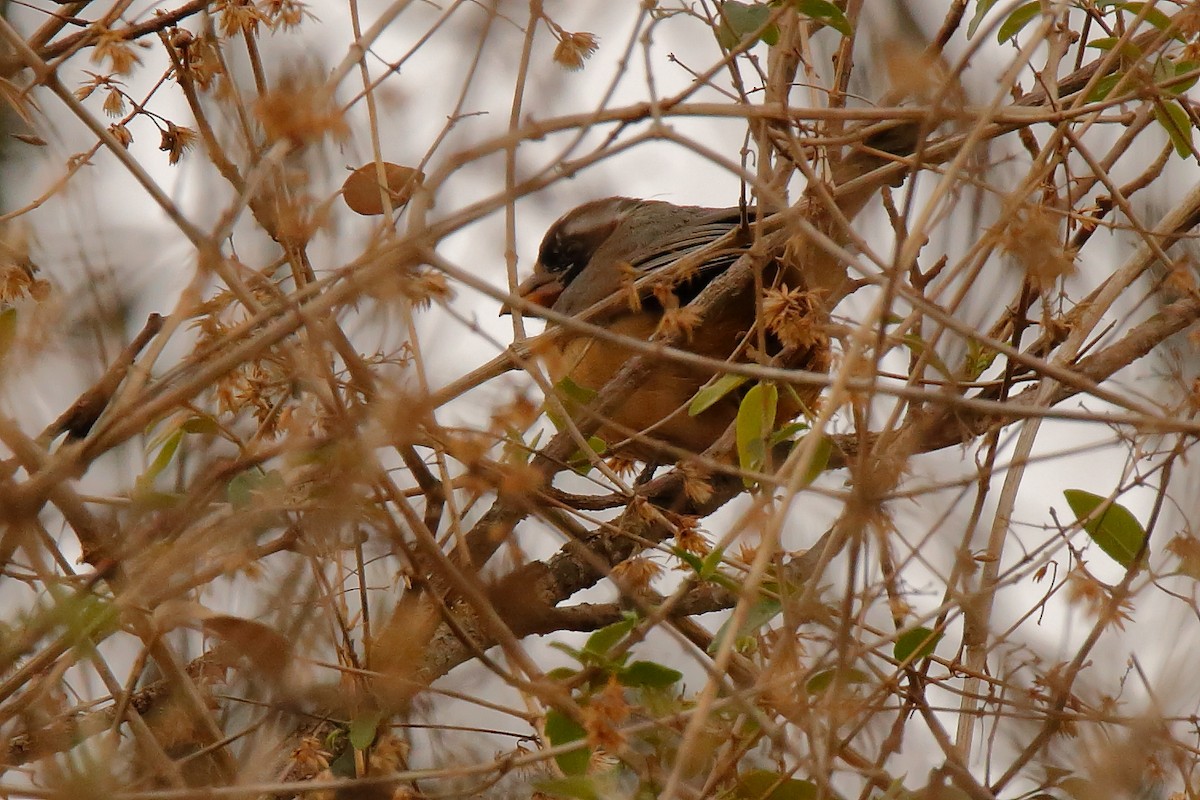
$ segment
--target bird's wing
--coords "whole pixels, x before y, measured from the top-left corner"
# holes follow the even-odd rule
[[[676,275],[674,291],[682,303],[690,302],[714,278],[732,265],[747,250],[749,237],[727,237],[742,228],[742,214],[738,208],[711,210],[704,220],[691,225],[683,225],[673,234],[659,239],[653,246],[631,258],[631,264],[637,272],[644,275],[668,268],[690,255],[696,254],[723,238],[730,238],[725,246]],[[753,208],[747,214],[752,220]]]

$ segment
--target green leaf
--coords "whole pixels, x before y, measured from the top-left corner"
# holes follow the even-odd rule
[[[737,788],[738,797],[747,800],[815,800],[818,794],[816,786],[812,782],[788,777],[778,773],[760,769],[748,771],[739,776]]]
[[[841,669],[837,668],[831,668],[817,673],[806,682],[805,689],[810,694],[817,694],[827,689],[837,678],[843,684],[867,684],[871,682],[870,676],[864,671],[854,668]]]
[[[1189,158],[1193,152],[1193,131],[1190,117],[1178,102],[1179,101],[1155,102],[1154,113],[1156,120],[1163,127],[1171,141],[1178,155],[1183,158]]]
[[[351,720],[348,727],[348,735],[351,746],[356,750],[365,750],[372,744],[375,739],[379,724],[382,718],[382,713],[377,711],[362,715]]]
[[[545,732],[550,744],[556,747],[570,744],[586,739],[586,732],[582,726],[557,710],[552,709],[546,714]],[[591,757],[591,748],[582,747],[555,756],[559,767],[565,775],[582,775],[586,773]]]
[[[185,495],[176,493],[164,492],[156,490],[149,485],[143,486],[136,483],[130,499],[139,511],[160,510],[176,507],[185,499]]]
[[[601,800],[602,794],[592,778],[582,775],[568,775],[567,777],[538,780],[533,782],[533,786],[542,793],[553,797],[568,798],[575,800]]]
[[[793,0],[793,5],[800,14],[808,18],[818,20],[847,37],[851,36],[853,32],[850,22],[840,8],[827,0]]]
[[[564,398],[580,404],[585,405],[593,400],[597,395],[596,391],[580,385],[568,376],[561,378],[555,385],[555,388],[560,394]]]
[[[1130,567],[1141,550],[1146,538],[1145,530],[1130,511],[1115,501],[1099,516],[1088,520],[1108,499],[1081,489],[1069,489],[1064,491],[1064,496],[1072,510],[1094,542],[1121,566]]]
[[[777,616],[782,611],[782,604],[778,598],[764,597],[755,602],[751,607],[743,623],[736,633],[735,642],[739,644],[744,640],[764,626]],[[732,621],[732,617],[725,620],[714,637],[708,648],[708,654],[715,655],[724,645],[725,638],[729,635],[730,625]]]
[[[119,629],[120,611],[110,598],[100,595],[90,594],[67,599],[64,603],[53,607],[53,613],[60,616],[76,645],[101,641]]]
[[[659,689],[667,688],[682,679],[683,675],[678,671],[657,663],[648,661],[636,661],[617,672],[617,678],[622,685],[633,687],[643,687]]]
[[[226,492],[228,500],[234,509],[243,509],[249,505],[251,498],[251,490],[254,482],[249,472],[243,472],[231,478],[227,485]]]
[[[739,464],[744,470],[759,471],[765,465],[767,452],[766,445],[774,425],[778,399],[778,389],[771,383],[758,383],[749,390],[741,401],[736,420],[736,435]]]
[[[932,630],[924,627],[917,627],[902,634],[897,638],[893,650],[893,654],[896,660],[906,663],[932,655],[944,634],[936,633]]]
[[[831,439],[823,434],[813,433],[801,438],[796,444],[797,448],[805,446],[804,444],[810,436],[818,437],[815,451],[806,471],[801,480],[801,487],[808,487],[827,468],[833,451],[833,443]]]
[[[183,438],[183,433],[182,429],[177,429],[166,438],[154,459],[142,475],[136,480],[139,486],[148,487],[152,485],[154,481],[170,464]]]
[[[929,346],[919,334],[914,332],[903,335],[901,341],[917,359],[925,356],[927,362],[948,381],[954,382],[955,378],[937,352]]]
[[[585,658],[584,653],[580,650],[572,647],[562,642],[550,642],[549,646],[560,651],[577,660],[582,662]]]
[[[591,453],[580,450],[576,450],[568,459],[568,464],[577,474],[584,475],[591,471],[593,464],[592,455],[598,455],[604,453],[607,449],[607,444],[604,439],[596,436],[591,436],[586,440]]]
[[[708,580],[714,577],[723,562],[725,549],[718,547],[713,549],[702,559],[698,577],[702,580]]]
[[[0,361],[4,358],[7,352],[15,338],[17,323],[17,312],[15,308],[0,309]]]
[[[1087,102],[1096,102],[1107,99],[1113,90],[1125,75],[1123,72],[1105,76],[1096,82],[1091,91],[1087,97]]]
[[[567,376],[559,380],[554,387],[557,394],[569,415],[572,409],[585,406],[593,400],[597,395],[596,391],[580,385]],[[562,431],[568,428],[567,421],[557,413],[548,409],[546,414],[557,430]]]
[[[184,422],[181,428],[184,432],[191,434],[197,434],[214,435],[220,433],[220,428],[214,417],[207,415],[201,415],[190,418]]]
[[[1156,8],[1149,8],[1142,19],[1160,31],[1165,31],[1171,27],[1171,19],[1163,12]],[[1143,9],[1148,5],[1143,2],[1125,2],[1118,5],[1121,9],[1135,16],[1141,14]],[[1183,41],[1180,31],[1176,31],[1173,35],[1177,39]]]
[[[998,29],[996,38],[999,43],[1003,43],[1013,38],[1036,17],[1040,16],[1042,7],[1040,0],[1035,0],[1016,9],[1007,17]]]
[[[585,644],[583,650],[584,655],[605,656],[622,640],[631,632],[638,622],[638,618],[631,615],[620,621],[601,628],[590,635]]]
[[[552,680],[563,681],[572,680],[575,676],[579,674],[578,670],[568,667],[557,667],[546,672],[546,677]]]
[[[689,403],[688,408],[688,415],[694,417],[705,411],[729,393],[743,384],[749,379],[745,376],[733,374],[723,374],[710,381],[698,390]]]
[[[1198,78],[1196,74],[1200,67],[1200,61],[1190,60],[1182,60],[1170,64],[1173,79],[1191,73],[1191,76],[1183,80],[1169,83],[1165,90],[1175,95],[1180,95],[1196,85]]]
[[[1107,51],[1113,50],[1121,41],[1120,37],[1111,37],[1099,37],[1089,41],[1086,47]],[[1120,55],[1129,61],[1138,61],[1142,56],[1143,51],[1136,43],[1126,40],[1121,46]]]
[[[745,38],[766,25],[771,15],[771,8],[763,4],[750,4],[732,0],[727,0],[719,6],[721,21],[717,33],[720,44],[727,49],[732,49],[738,46]],[[758,38],[769,45],[777,43],[779,34],[777,26],[769,24]]]
[[[969,338],[967,344],[967,351],[964,361],[963,371],[967,380],[975,380],[993,364],[997,355],[997,351],[974,338]]]
[[[773,447],[784,442],[793,441],[798,434],[810,429],[810,426],[804,422],[793,422],[785,425],[772,433],[767,445]]]
[[[673,554],[691,568],[698,576],[703,571],[704,567],[703,561],[695,554],[676,546],[672,548]]]
[[[975,13],[967,28],[967,39],[972,38],[977,31],[983,20],[991,9],[999,0],[977,0]]]

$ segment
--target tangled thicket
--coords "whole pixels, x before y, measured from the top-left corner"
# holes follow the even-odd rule
[[[466,2],[309,6],[295,0],[191,0],[171,6],[81,1],[12,5],[0,25],[0,97],[8,113],[0,263],[0,639],[0,796],[80,798],[524,796],[678,798],[1194,796],[1200,724],[1189,666],[1200,640],[1193,436],[1199,433],[1194,325],[1200,306],[1191,234],[1200,214],[1191,90],[1200,75],[1200,5],[1182,0],[901,3],[805,0],[599,4]],[[544,340],[523,317],[492,324],[554,211],[538,204],[589,200],[569,180],[615,192],[679,192],[687,180],[789,211],[754,223],[757,246],[683,309],[594,397],[547,381]],[[683,348],[710,308],[751,280],[764,255],[849,274],[844,298],[780,286],[763,294],[759,322],[786,344],[833,343],[829,374],[734,363],[705,397],[822,385],[820,405],[780,430],[747,412],[712,450],[639,472],[605,453],[589,414],[561,415],[561,402],[602,413]],[[829,325],[810,324],[820,303],[834,304]],[[839,169],[866,153],[872,169]]]

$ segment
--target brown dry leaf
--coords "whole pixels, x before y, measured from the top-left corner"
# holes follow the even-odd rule
[[[664,571],[662,566],[644,557],[639,556],[622,561],[612,569],[611,576],[613,580],[626,594],[641,594],[650,588],[653,581]]]
[[[288,141],[296,148],[319,141],[328,135],[340,140],[349,136],[349,128],[340,108],[326,87],[303,82],[290,77],[282,80],[277,88],[261,96],[255,104],[256,115],[262,124],[268,141]]]
[[[1042,290],[1048,290],[1059,280],[1073,273],[1075,269],[1074,255],[1061,244],[1059,216],[1042,206],[1026,206],[1015,213],[1010,219],[1001,234],[1001,246],[1023,265],[1031,281]]]
[[[711,499],[713,492],[713,488],[708,472],[702,468],[689,463],[683,463],[680,468],[683,478],[683,488],[686,495],[691,502],[697,505],[703,505]]]
[[[701,321],[698,311],[689,305],[666,310],[660,322],[656,334],[668,336],[673,338],[681,336],[686,340],[690,340],[694,331]]]
[[[912,41],[892,39],[883,43],[882,49],[886,73],[892,92],[910,98],[927,100],[942,90],[949,76],[944,64],[937,56],[929,54],[924,47],[918,46]]]
[[[223,640],[256,669],[261,677],[272,683],[283,677],[294,660],[292,641],[274,629],[260,622],[227,615],[214,615],[200,621],[204,631]]]
[[[674,538],[677,545],[683,550],[698,556],[706,556],[711,550],[711,544],[704,535],[702,530],[699,526],[699,518],[692,516],[680,516],[677,520],[677,526]]]
[[[107,60],[111,71],[118,74],[129,74],[135,66],[141,64],[141,59],[134,49],[134,44],[125,38],[123,34],[109,30],[105,30],[99,35],[90,58],[95,64]]]
[[[610,753],[618,751],[624,744],[624,737],[619,727],[629,716],[631,711],[624,695],[624,689],[613,675],[602,692],[593,697],[584,710],[584,726],[589,744]]]
[[[6,105],[28,126],[33,126],[33,119],[28,109],[33,105],[31,98],[16,85],[6,79],[0,78],[0,100]]]
[[[385,180],[382,186],[379,181],[376,163],[370,162],[354,170],[342,185],[342,197],[347,206],[356,213],[366,216],[384,214],[387,210],[384,206],[381,188],[387,192],[392,211],[403,207],[422,184],[426,175],[418,169],[383,161]]]
[[[819,323],[821,319],[819,298],[815,292],[789,288],[785,283],[779,289],[767,288],[764,293],[763,311],[768,330],[776,336],[786,347],[806,347],[825,346],[828,338]]]
[[[585,61],[598,50],[598,37],[594,34],[587,32],[568,32],[559,30],[560,40],[555,49],[552,57],[554,61],[568,70],[575,71],[582,69]]]

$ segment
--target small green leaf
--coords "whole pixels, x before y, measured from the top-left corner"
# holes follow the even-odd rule
[[[871,682],[870,676],[864,671],[854,668],[839,669],[831,668],[817,673],[806,682],[805,689],[810,694],[816,694],[822,692],[834,683],[835,679],[839,679],[841,683],[848,685],[853,684],[866,684]]]
[[[778,773],[760,769],[746,772],[739,776],[737,788],[738,797],[747,800],[815,800],[818,794],[816,785],[809,781],[787,777]]]
[[[1089,41],[1085,47],[1097,49],[1104,51],[1111,51],[1120,44],[1121,48],[1120,55],[1125,59],[1132,62],[1141,59],[1143,51],[1136,43],[1126,40],[1122,45],[1120,37],[1098,37]]]
[[[570,744],[586,739],[586,732],[582,726],[557,710],[552,709],[546,714],[545,733],[551,745],[556,747]],[[565,775],[582,775],[586,773],[591,757],[591,748],[581,747],[556,756],[556,762]]]
[[[997,355],[997,351],[974,338],[969,338],[967,344],[967,351],[964,361],[963,371],[967,380],[975,380],[993,364]]]
[[[735,642],[739,643],[767,624],[782,611],[782,603],[777,598],[765,597],[755,602],[751,607],[742,625],[736,633]],[[728,618],[721,626],[708,647],[708,654],[715,655],[724,645],[725,638],[729,635],[729,628],[732,618]]]
[[[1171,141],[1178,155],[1183,158],[1191,156],[1193,152],[1193,143],[1191,119],[1187,113],[1177,101],[1160,102],[1155,103],[1154,113],[1156,120],[1163,127]]]
[[[593,400],[597,395],[596,391],[580,385],[568,376],[559,380],[555,385],[556,390],[565,398],[582,405],[585,405]]]
[[[1096,102],[1107,99],[1108,97],[1124,76],[1126,73],[1115,73],[1104,77],[1098,80],[1087,97],[1087,102]]]
[[[622,640],[631,632],[638,622],[638,618],[631,615],[620,621],[604,627],[592,633],[584,645],[583,652],[590,655],[605,656]]]
[[[348,727],[348,735],[351,746],[356,750],[366,750],[375,740],[379,724],[382,718],[381,713],[376,711],[362,715],[351,720]]]
[[[541,793],[550,796],[572,800],[601,800],[602,795],[593,778],[583,775],[569,775],[566,777],[545,779],[534,781],[533,786]]]
[[[719,5],[721,20],[718,31],[718,40],[723,47],[730,49],[737,47],[745,38],[766,25],[771,15],[771,8],[763,4],[750,4],[732,0],[727,0]],[[759,39],[771,45],[770,39],[778,40],[778,28],[770,24],[760,35]]]
[[[184,422],[181,428],[184,432],[191,434],[197,434],[214,435],[220,433],[220,428],[214,417],[207,415],[201,415],[190,418]]]
[[[893,654],[896,660],[907,663],[913,660],[927,657],[933,654],[937,645],[943,637],[943,633],[936,633],[930,629],[923,627],[917,627],[902,634],[897,638],[893,650]]]
[[[1169,85],[1164,89],[1174,95],[1180,95],[1196,85],[1198,78],[1196,73],[1200,70],[1200,61],[1188,60],[1182,60],[1171,64],[1172,77],[1176,79],[1185,75],[1189,75],[1189,77],[1180,81],[1168,81]]]
[[[808,18],[820,21],[847,37],[852,36],[853,30],[848,19],[840,8],[827,0],[793,0],[793,5],[800,14]]]
[[[604,439],[596,436],[591,436],[586,440],[591,453],[580,450],[575,451],[568,459],[568,464],[577,474],[584,475],[591,471],[593,464],[592,455],[598,455],[604,453],[607,449],[607,444]]]
[[[901,341],[918,359],[925,356],[927,362],[940,374],[950,382],[954,382],[955,378],[937,352],[927,344],[923,338],[917,333],[908,333],[903,336]]]
[[[798,434],[810,429],[809,424],[802,422],[793,422],[785,425],[772,433],[767,445],[773,447],[784,442],[793,441]]]
[[[1160,31],[1167,31],[1171,26],[1171,19],[1163,12],[1156,8],[1148,8],[1142,19]],[[1125,2],[1118,5],[1121,9],[1135,16],[1139,15],[1148,5],[1143,2]],[[1179,31],[1175,31],[1174,35],[1176,39],[1183,40]]]
[[[689,403],[688,408],[688,415],[694,417],[705,411],[729,393],[743,384],[749,379],[745,376],[733,374],[723,374],[710,381],[698,390]]]
[[[818,440],[814,454],[801,480],[801,486],[806,487],[812,484],[827,468],[833,451],[833,441],[828,437],[819,433],[812,433],[797,441],[796,448],[803,447],[810,436],[817,436]]]
[[[642,687],[660,689],[667,688],[682,679],[682,673],[678,671],[657,663],[648,661],[636,661],[617,672],[617,678],[622,685],[633,687]]]
[[[557,667],[546,672],[546,677],[552,680],[563,681],[572,680],[575,676],[579,674],[578,670],[568,667]]]
[[[254,492],[267,488],[272,488],[282,484],[282,480],[278,472],[273,470],[269,474],[255,468],[243,472],[231,478],[227,485],[226,492],[228,501],[236,509],[243,509],[250,505]]]
[[[551,648],[556,649],[581,662],[584,660],[585,656],[583,651],[572,647],[562,642],[550,642],[549,645]]]
[[[1041,14],[1042,6],[1041,2],[1035,0],[1016,9],[1007,17],[998,29],[996,38],[999,43],[1007,42],[1018,34],[1032,21]]]
[[[673,547],[672,551],[674,555],[690,567],[698,575],[703,571],[704,565],[700,557],[679,547]]]
[[[155,490],[149,485],[143,486],[136,483],[130,499],[139,511],[160,510],[176,507],[185,499],[185,495]]]
[[[744,470],[759,471],[765,466],[767,453],[766,445],[774,425],[778,399],[778,389],[771,383],[758,383],[747,392],[740,404],[736,420],[736,435],[739,464]]]
[[[713,548],[709,553],[705,555],[701,562],[701,566],[698,572],[698,577],[702,580],[708,580],[715,576],[719,568],[723,562],[724,554],[724,548]]]
[[[1069,489],[1064,491],[1064,496],[1072,510],[1094,542],[1108,555],[1123,566],[1130,567],[1141,550],[1146,538],[1146,531],[1130,511],[1115,501],[1098,517],[1089,519],[1108,499],[1080,489]]]
[[[967,39],[972,38],[977,31],[986,15],[999,0],[977,0],[975,13],[967,28]]]
[[[15,308],[7,308],[0,311],[0,359],[3,359],[15,338],[17,323],[17,312]]]
[[[164,441],[156,456],[144,473],[137,479],[138,485],[147,487],[151,486],[156,478],[169,466],[183,438],[183,430],[177,429]]]

